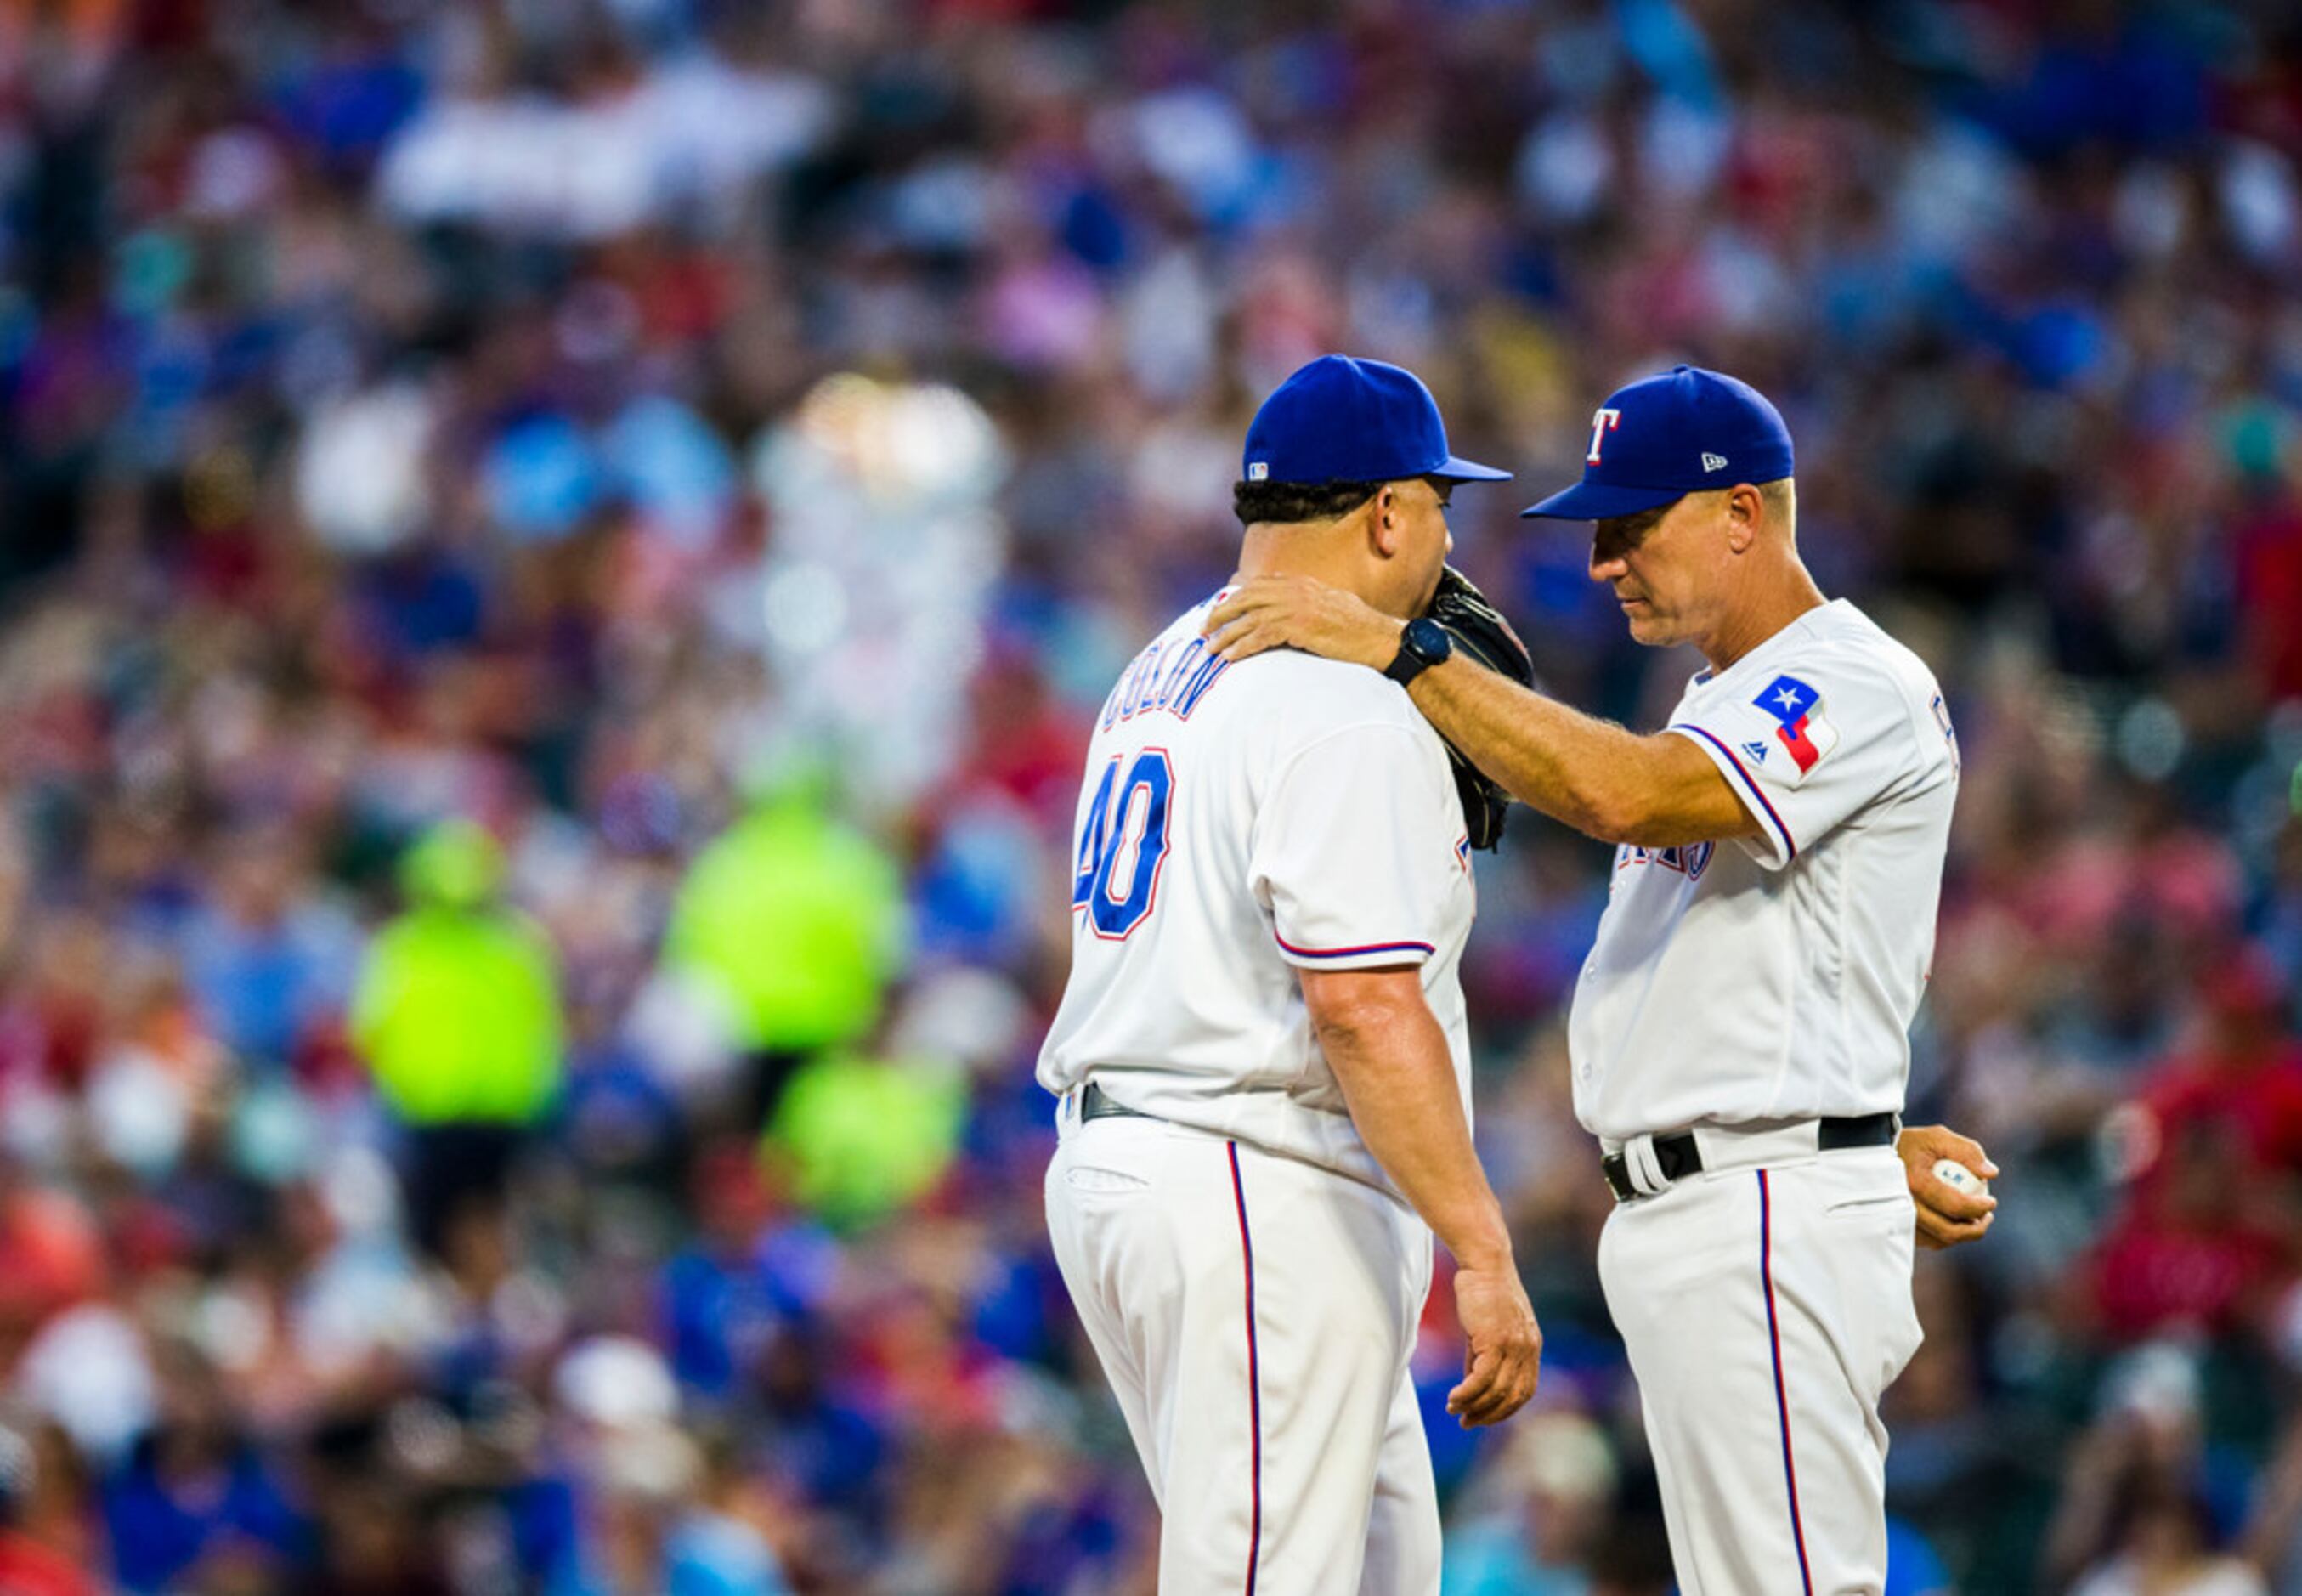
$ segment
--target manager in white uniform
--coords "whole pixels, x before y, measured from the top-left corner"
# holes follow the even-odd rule
[[[1575,1104],[1619,1201],[1600,1244],[1600,1280],[1640,1384],[1677,1575],[1688,1596],[1879,1592],[1885,1583],[1884,1432],[1878,1402],[1921,1340],[1911,1295],[1913,1237],[1941,1246],[1980,1234],[1994,1200],[1953,1190],[1931,1174],[1942,1155],[1995,1174],[1979,1146],[1939,1128],[1901,1130],[1911,1024],[1928,972],[1960,756],[1945,702],[1927,667],[1845,600],[1826,601],[1796,553],[1793,442],[1774,406],[1737,379],[1685,365],[1618,391],[1594,414],[1583,479],[1525,514],[1597,523],[1589,573],[1611,587],[1637,642],[1695,644],[1707,659],[1660,734],[1636,736],[1462,662],[1436,661],[1414,679],[1412,699],[1447,738],[1524,802],[1617,846],[1609,902],[1576,990],[1569,1027]],[[1416,637],[1348,594],[1289,576],[1248,583],[1210,612],[1208,631],[1229,659],[1285,644],[1382,668]]]
[[[1458,970],[1475,902],[1463,811],[1445,748],[1397,681],[1299,652],[1226,666],[1199,634],[1212,596],[1172,621],[1121,675],[1093,734],[1077,819],[1071,972],[1040,1058],[1038,1079],[1061,1099],[1058,1148],[1046,1176],[1046,1210],[1054,1255],[1162,1507],[1162,1596],[1437,1596],[1441,1549],[1432,1471],[1407,1363],[1432,1275],[1433,1231],[1457,1260],[1453,1295],[1469,1356],[1449,1407],[1467,1425],[1504,1419],[1535,1389],[1541,1340],[1500,1210],[1471,1144],[1468,1035]],[[1444,510],[1455,483],[1508,475],[1451,456],[1435,403],[1412,374],[1382,363],[1326,356],[1296,373],[1264,402],[1250,426],[1235,505],[1246,527],[1239,570],[1315,576],[1394,615],[1416,616],[1432,599],[1450,542]]]

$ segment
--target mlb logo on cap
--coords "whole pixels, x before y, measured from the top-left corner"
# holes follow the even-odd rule
[[[1668,504],[1687,493],[1743,483],[1761,483],[1794,475],[1794,452],[1789,433],[1776,407],[1747,382],[1717,372],[1683,365],[1617,391],[1594,414],[1581,482],[1522,511],[1525,517],[1588,520],[1633,514]]]

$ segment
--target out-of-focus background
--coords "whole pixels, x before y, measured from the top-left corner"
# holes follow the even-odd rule
[[[1570,701],[1650,727],[1691,666],[1635,649],[1584,577],[1584,545],[1513,512],[1576,470],[1591,407],[1617,382],[1689,357],[1769,391],[1796,432],[1809,560],[1930,659],[1954,708],[1966,767],[1912,1107],[1982,1138],[2006,1172],[1989,1240],[1921,1264],[1927,1345],[1891,1396],[1899,1593],[2302,1592],[2302,18],[2284,1],[1386,0],[1260,5],[1038,0],[11,0],[0,16],[0,1580],[10,1593],[1147,1592],[1151,1504],[1046,1248],[1039,1192],[1050,1112],[1029,1071],[1065,968],[1068,837],[1086,719],[1140,643],[1230,571],[1239,440],[1256,399],[1304,358],[1336,349],[1408,363],[1434,384],[1460,449],[1523,476],[1458,495],[1458,549]],[[1480,1134],[1550,1338],[1540,1404],[1501,1430],[1466,1435],[1436,1413],[1459,1357],[1442,1281],[1419,1363],[1449,1519],[1448,1593],[1659,1592],[1668,1580],[1632,1390],[1591,1262],[1609,1198],[1567,1107],[1560,1007],[1601,905],[1606,849],[1526,816],[1479,872],[1483,911],[1466,973],[1478,1029]]]

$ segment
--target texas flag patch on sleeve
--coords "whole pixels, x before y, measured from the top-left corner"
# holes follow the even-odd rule
[[[1797,773],[1791,780],[1799,781],[1838,744],[1839,733],[1822,714],[1822,697],[1813,686],[1792,676],[1777,676],[1753,702],[1778,723],[1774,737],[1787,752]]]

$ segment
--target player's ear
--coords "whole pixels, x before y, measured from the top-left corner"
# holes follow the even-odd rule
[[[1764,514],[1763,500],[1757,488],[1745,483],[1727,491],[1722,507],[1729,549],[1735,554],[1744,553],[1756,540]]]
[[[1375,551],[1385,558],[1396,556],[1399,551],[1404,531],[1402,516],[1394,484],[1386,483],[1380,487],[1369,503],[1370,517],[1369,534]]]

